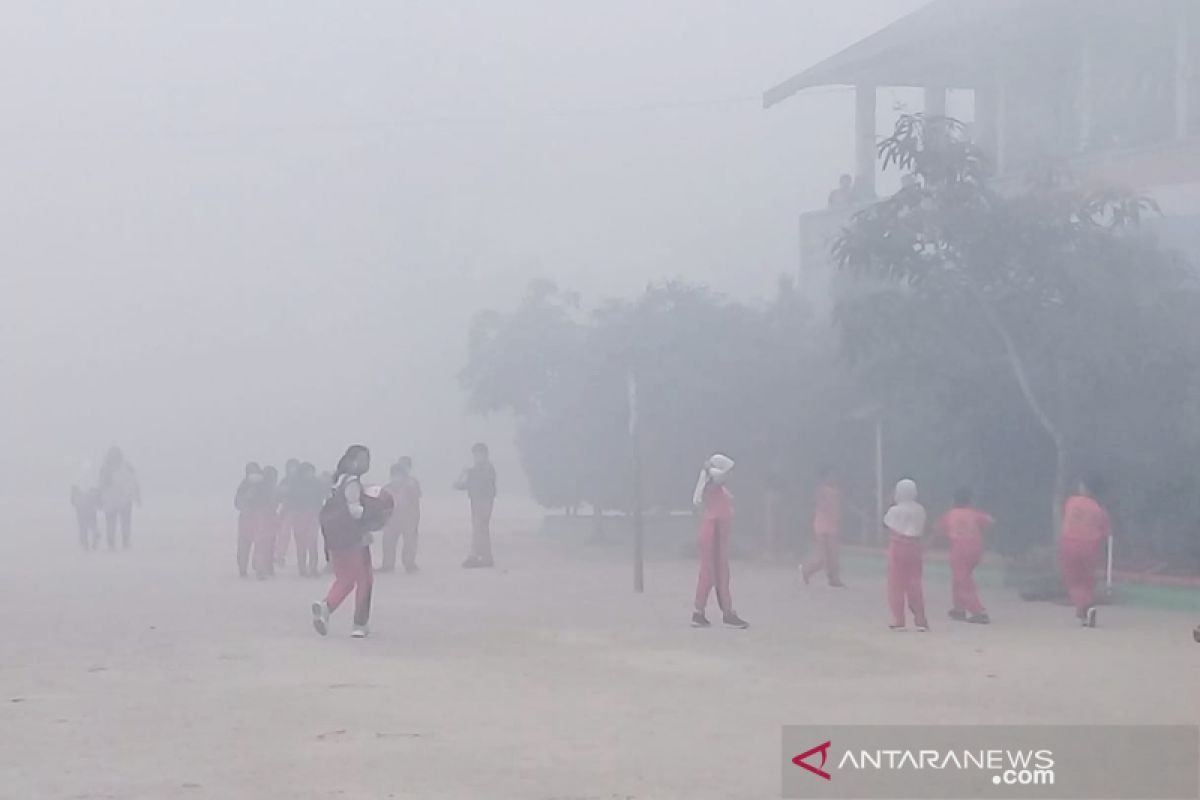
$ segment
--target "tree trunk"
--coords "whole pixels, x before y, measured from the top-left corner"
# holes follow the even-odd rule
[[[1051,440],[1055,451],[1055,469],[1052,517],[1053,522],[1052,541],[1057,541],[1060,532],[1062,512],[1067,493],[1068,467],[1067,450],[1064,437],[1058,427],[1046,412],[1039,398],[1032,387],[1024,361],[1007,329],[986,299],[976,293],[976,297],[988,323],[1002,342],[1010,369],[1025,401],[1035,418]]]

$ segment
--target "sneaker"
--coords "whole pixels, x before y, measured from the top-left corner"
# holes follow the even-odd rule
[[[958,621],[967,621],[967,615],[965,611],[957,609],[951,609],[948,613],[949,618]]]
[[[474,568],[478,568],[482,566],[482,559],[474,555],[466,557],[461,566],[466,569]]]
[[[749,623],[742,619],[734,612],[730,612],[723,615],[723,622],[725,625],[741,629],[745,629],[749,627]]]
[[[313,602],[311,606],[313,627],[319,634],[323,636],[327,635],[330,611],[326,602],[324,600]]]
[[[407,574],[414,574],[420,571],[419,567],[415,564],[411,564],[409,565],[405,565],[404,569]]]
[[[1193,637],[1195,642],[1200,643],[1200,625],[1193,629]]]
[[[975,614],[970,616],[966,621],[973,624],[990,624],[990,617],[985,613],[980,614]]]
[[[712,627],[710,622],[702,611],[697,611],[692,614],[691,627],[702,628]]]
[[[920,633],[929,632],[930,628],[927,624],[919,624],[915,626],[916,631]]]
[[[1085,610],[1085,614],[1083,624],[1084,626],[1090,628],[1095,628],[1097,620],[1097,609],[1094,605]]]
[[[803,564],[799,564],[799,571],[803,581],[804,585],[808,586],[810,583],[810,575],[805,569]]]
[[[351,633],[352,638],[360,639],[367,638],[369,634],[369,629],[367,625],[355,625]]]
[[[897,632],[904,632],[907,630],[906,625],[902,624],[889,624],[888,627],[890,631]]]
[[[845,583],[840,580],[831,580],[828,585],[832,588],[847,588]]]

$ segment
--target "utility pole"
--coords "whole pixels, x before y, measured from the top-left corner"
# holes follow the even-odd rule
[[[631,452],[633,535],[633,581],[635,593],[642,593],[644,589],[644,553],[643,549],[644,535],[642,473],[639,430],[637,384],[635,371],[631,368],[628,373],[628,385],[629,436]]]

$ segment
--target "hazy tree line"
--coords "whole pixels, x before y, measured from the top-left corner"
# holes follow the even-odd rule
[[[885,480],[915,476],[934,510],[960,485],[969,484],[1001,523],[994,547],[1012,554],[1051,541],[1063,493],[1081,472],[1103,475],[1119,530],[1118,556],[1128,568],[1193,567],[1200,562],[1200,290],[1192,268],[1155,240],[1144,221],[1158,214],[1152,201],[1129,193],[1088,186],[1057,165],[1041,166],[1022,179],[993,180],[989,161],[954,120],[931,120],[906,115],[879,149],[885,166],[913,175],[903,190],[856,213],[833,246],[838,288],[834,323],[818,322],[791,283],[783,281],[771,301],[753,305],[731,301],[700,286],[672,283],[651,286],[640,296],[587,308],[578,296],[545,282],[534,284],[515,310],[482,312],[473,324],[463,383],[474,411],[514,414],[521,457],[536,499],[545,507],[626,510],[631,500],[628,375],[635,375],[646,503],[665,510],[688,507],[694,469],[710,452],[725,451],[738,460],[737,503],[748,535],[754,535],[764,489],[778,488],[789,504],[792,537],[806,533],[807,501],[818,464],[833,463],[842,474],[852,508],[848,534],[875,535],[874,434],[876,414],[884,424]]]

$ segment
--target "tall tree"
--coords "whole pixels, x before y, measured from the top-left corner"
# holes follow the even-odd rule
[[[884,168],[898,167],[915,178],[904,189],[856,214],[833,246],[838,267],[866,280],[876,291],[851,297],[843,306],[843,328],[848,348],[872,351],[890,348],[900,366],[897,381],[940,379],[953,390],[973,382],[994,386],[987,374],[1000,366],[1018,392],[1025,410],[1049,442],[1054,455],[1052,515],[1056,525],[1071,471],[1080,469],[1090,453],[1088,421],[1117,407],[1110,394],[1154,381],[1155,363],[1190,364],[1190,329],[1167,324],[1187,277],[1176,261],[1140,230],[1143,216],[1158,209],[1149,198],[1113,189],[1090,190],[1063,169],[1045,167],[1024,179],[994,183],[988,158],[966,136],[963,124],[948,118],[928,119],[919,114],[903,116],[879,149]],[[899,392],[914,388],[897,382]]]

